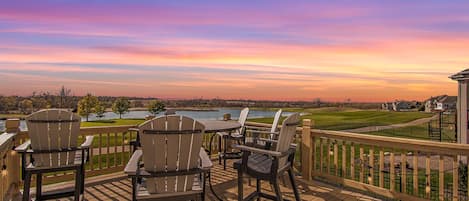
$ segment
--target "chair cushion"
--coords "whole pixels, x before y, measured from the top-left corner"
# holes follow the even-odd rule
[[[248,158],[248,163],[247,165],[249,169],[265,174],[269,174],[271,170],[272,162],[272,158],[266,155],[262,154],[252,153]],[[235,162],[234,161],[233,166],[235,169],[239,169],[241,167],[242,161],[243,160],[239,160]],[[287,163],[285,166],[279,167],[278,172],[280,172],[284,170],[290,166],[290,163]]]
[[[245,137],[237,132],[227,133],[229,132],[217,132],[216,134],[220,136],[230,136],[232,138],[242,138]]]
[[[252,153],[248,158],[248,168],[263,173],[270,173],[271,165],[272,165],[272,161],[268,156],[260,154]],[[242,161],[243,160],[239,160],[233,163],[233,167],[236,169],[238,169],[241,167]]]

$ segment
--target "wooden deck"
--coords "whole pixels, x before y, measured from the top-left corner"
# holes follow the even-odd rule
[[[125,200],[130,200],[131,194],[131,185],[130,180],[122,173],[114,173],[116,174],[105,175],[91,178],[87,178],[85,194],[85,200],[92,201]],[[325,200],[329,201],[342,200],[359,200],[368,201],[381,200],[372,197],[338,187],[329,185],[321,182],[316,181],[312,183],[307,183],[298,178],[297,181],[298,187],[300,191],[302,200],[312,200],[316,201]],[[225,171],[222,166],[217,164],[212,170],[212,180],[216,193],[224,200],[236,200],[237,196],[237,190],[236,173],[231,166]],[[73,187],[71,182],[65,182],[46,186],[44,190],[59,189],[69,187]],[[285,198],[293,200],[294,199],[292,191],[289,185],[280,187]],[[255,188],[255,180],[252,180],[252,186],[249,186],[247,177],[245,180],[245,195],[248,193],[253,192]],[[263,182],[262,191],[273,193],[268,182]],[[207,200],[216,200],[216,199],[207,186]],[[72,198],[67,199],[60,199],[63,200],[72,200]],[[288,183],[287,179],[284,180]]]

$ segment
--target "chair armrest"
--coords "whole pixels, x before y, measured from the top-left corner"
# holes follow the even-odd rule
[[[15,151],[19,152],[20,153],[26,153],[28,150],[31,144],[31,142],[32,141],[28,140],[22,144],[14,149],[16,150]]]
[[[142,150],[136,150],[132,155],[127,164],[124,170],[124,172],[130,176],[136,175],[139,167],[138,168],[138,163],[141,158],[143,154]]]
[[[139,128],[129,128],[128,131],[132,131],[139,132]]]
[[[201,148],[200,151],[199,156],[201,160],[201,168],[204,169],[209,169],[213,167],[213,164],[209,157],[204,148]]]
[[[278,132],[272,132],[264,130],[246,130],[246,132],[254,133],[269,134],[273,134],[277,135],[280,133]]]
[[[243,145],[233,145],[233,148],[238,149],[242,151],[252,152],[260,154],[264,154],[275,157],[280,157],[285,156],[289,154],[289,152],[280,152],[268,150],[262,149],[257,148]]]
[[[253,126],[246,126],[248,125],[244,126],[245,129],[254,130],[269,130],[272,129],[267,127]]]
[[[89,148],[92,144],[94,137],[95,136],[88,136],[84,137],[86,138],[84,143],[82,145],[81,143],[81,148],[85,148],[85,149]]]

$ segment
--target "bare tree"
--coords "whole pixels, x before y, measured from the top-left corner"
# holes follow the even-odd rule
[[[60,99],[59,106],[59,108],[69,108],[70,106],[69,102],[70,103],[69,98],[71,94],[71,89],[68,89],[63,86],[62,86],[60,90],[58,95]]]

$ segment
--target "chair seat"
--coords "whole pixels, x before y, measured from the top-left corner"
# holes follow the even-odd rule
[[[231,133],[227,132],[217,132],[216,134],[223,137],[224,136],[228,136],[232,138],[235,138],[240,139],[244,137],[244,135],[242,135],[236,132]]]
[[[52,168],[70,168],[82,165],[82,152],[80,151],[76,151],[75,155],[74,162],[73,164],[63,165],[52,166],[48,165],[39,165],[31,163],[28,164],[26,168],[28,170],[39,170],[43,169],[46,170]]]
[[[171,198],[169,197],[174,198],[174,196],[182,196],[182,197],[193,194],[195,195],[200,194],[203,190],[198,177],[196,176],[193,183],[192,190],[187,191],[183,192],[174,192],[154,193],[149,193],[146,188],[145,178],[144,180],[143,180],[141,185],[138,185],[137,190],[137,199],[139,200],[144,199],[148,199],[167,198],[165,197]]]
[[[247,163],[248,168],[257,172],[265,174],[269,174],[271,170],[272,162],[272,158],[266,155],[254,153],[252,153],[248,158],[248,165]],[[236,170],[237,169],[241,167],[242,160],[239,160],[235,162],[234,161],[233,166]],[[280,172],[286,169],[290,164],[291,163],[288,163],[282,167],[278,168],[278,172]]]

